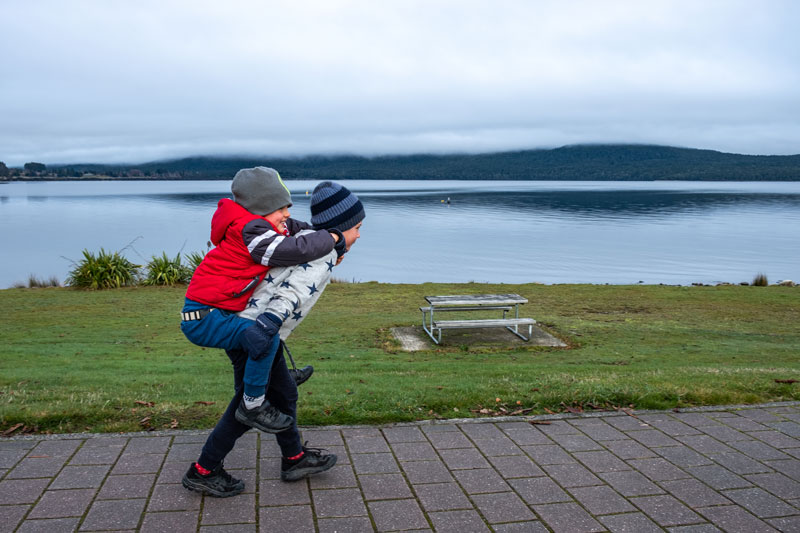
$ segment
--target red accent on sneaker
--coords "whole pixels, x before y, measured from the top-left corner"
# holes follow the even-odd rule
[[[299,454],[293,457],[287,457],[287,460],[297,460],[303,457],[304,453],[304,451],[301,451]]]
[[[212,472],[211,471],[204,468],[198,463],[195,463],[195,468],[200,475],[204,475],[204,476],[208,475]]]

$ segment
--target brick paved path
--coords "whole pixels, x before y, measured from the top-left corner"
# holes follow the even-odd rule
[[[58,438],[0,439],[0,531],[200,531],[325,532],[419,530],[425,531],[496,532],[548,531],[567,532],[623,531],[633,532],[800,531],[800,402],[754,408],[657,412],[546,419],[551,423],[532,425],[524,420],[488,420],[372,427],[316,428],[303,431],[311,446],[324,446],[339,455],[339,464],[329,472],[294,484],[280,483],[278,451],[273,438],[252,432],[243,438],[225,464],[227,469],[247,482],[246,492],[236,497],[217,500],[183,490],[180,480],[189,463],[197,456],[206,433],[177,431],[168,434],[66,435]]]

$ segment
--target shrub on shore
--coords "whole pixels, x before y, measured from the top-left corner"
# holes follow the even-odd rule
[[[170,259],[165,252],[164,251],[160,257],[154,255],[151,260],[146,266],[147,273],[142,282],[143,285],[151,285],[172,286],[178,284],[187,284],[191,278],[194,268],[184,265],[181,261],[181,256],[179,253],[174,259]]]
[[[30,273],[27,283],[21,282],[14,283],[10,288],[37,288],[60,287],[61,283],[57,277],[53,276],[47,279],[42,278]]]
[[[92,289],[99,289],[116,288],[135,285],[139,280],[141,266],[133,263],[118,252],[107,252],[102,248],[97,255],[84,249],[83,254],[83,259],[77,262],[67,277],[66,284],[73,287]]]
[[[753,286],[768,286],[768,280],[766,275],[762,273],[758,273],[753,280],[752,285]]]

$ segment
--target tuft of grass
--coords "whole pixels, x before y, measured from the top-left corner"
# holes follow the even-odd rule
[[[204,257],[206,252],[201,251],[198,251],[187,254],[183,254],[188,264],[188,268],[190,268],[192,273],[194,272],[202,261]]]
[[[768,286],[768,280],[766,275],[762,273],[758,273],[754,278],[752,284],[752,286],[758,286],[763,287]]]
[[[99,253],[95,254],[84,249],[82,253],[84,258],[77,262],[67,277],[66,284],[73,287],[91,289],[102,289],[117,288],[134,285],[138,281],[141,267],[131,262],[119,252],[106,252],[102,247]]]
[[[164,251],[160,256],[154,256],[146,266],[147,273],[142,282],[143,285],[171,286],[188,283],[191,278],[193,271],[189,266],[184,265],[181,261],[181,256],[179,253],[174,259],[170,259]]]
[[[11,288],[36,288],[59,287],[62,285],[56,276],[52,276],[47,279],[41,278],[31,273],[28,278],[27,284],[24,282],[17,282],[12,285]]]

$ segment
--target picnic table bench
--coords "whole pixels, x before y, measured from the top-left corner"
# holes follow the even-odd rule
[[[441,343],[442,329],[471,328],[483,328],[504,327],[527,342],[532,337],[532,329],[536,321],[531,318],[519,318],[519,306],[529,301],[517,294],[478,294],[480,295],[426,296],[425,299],[429,305],[421,308],[423,328],[436,344]],[[437,320],[434,314],[442,312],[482,311],[497,310],[502,311],[502,317],[494,319]],[[528,336],[526,337],[519,332],[519,327],[528,325]],[[505,316],[513,310],[513,317]]]

